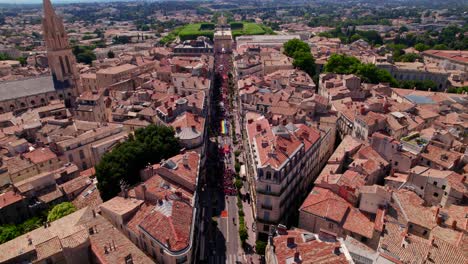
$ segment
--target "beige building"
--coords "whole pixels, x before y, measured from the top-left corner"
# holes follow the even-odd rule
[[[463,176],[455,172],[446,170],[438,170],[420,166],[412,168],[407,179],[407,181],[403,186],[410,188],[423,199],[427,204],[436,206],[439,205],[443,207],[447,207],[452,204],[458,205],[463,203],[464,196],[467,192],[466,183],[467,183],[466,176]]]
[[[151,259],[115,228],[103,217],[90,208],[86,207],[76,212],[50,223],[47,223],[43,226],[0,245],[0,262],[7,264],[27,263],[44,264],[55,263],[78,264],[84,264],[99,263],[104,264],[123,263],[146,264],[154,263]]]
[[[271,224],[286,223],[291,207],[298,205],[298,201],[307,192],[318,173],[321,138],[320,132],[303,124],[271,127],[267,119],[261,117],[256,120],[249,120],[247,125],[247,132],[249,144],[250,157],[253,157],[252,163],[254,167],[254,184],[252,192],[254,197],[254,206],[258,232],[269,233]]]
[[[228,53],[232,52],[233,46],[232,48],[233,43],[233,39],[232,34],[230,29],[222,28],[214,32],[214,51],[220,53],[220,52],[224,52]]]
[[[118,196],[104,203],[100,206],[102,214],[119,230],[157,262],[173,264],[198,262],[193,259],[195,248],[194,241],[200,241],[200,229],[197,225],[201,214],[198,208],[197,187],[200,168],[200,155],[195,152],[188,152],[171,158],[158,164],[148,166],[140,175],[144,181],[136,186],[131,190],[123,190],[122,197]]]
[[[427,50],[422,53],[422,57],[426,63],[435,63],[445,70],[458,70],[464,72],[468,72],[468,51],[464,50],[465,51],[459,50]]]
[[[128,135],[124,130],[123,126],[110,123],[90,130],[71,138],[51,143],[51,148],[60,155],[62,159],[68,162],[75,163],[82,170],[95,166],[100,160],[102,156],[118,143],[126,140]]]
[[[108,121],[104,99],[104,90],[87,90],[80,95],[77,99],[77,107],[74,113],[77,119],[85,121],[98,122],[106,122]]]
[[[81,79],[81,83],[82,85],[83,91],[87,91],[98,90],[97,79],[97,75],[94,73],[85,73],[87,74],[82,74],[80,75]]]
[[[137,66],[130,64],[123,64],[123,65],[106,68],[100,70],[96,72],[96,80],[97,88],[100,89],[106,88],[113,84],[117,83],[124,80],[131,78],[133,73],[134,73],[138,70]]]

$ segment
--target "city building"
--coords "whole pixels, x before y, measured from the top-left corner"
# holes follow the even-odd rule
[[[252,163],[254,167],[254,177],[255,206],[258,232],[269,233],[271,224],[286,223],[289,215],[289,209],[299,202],[299,198],[307,192],[318,173],[320,155],[321,133],[314,128],[301,124],[293,124],[273,126],[263,116],[255,120],[248,120],[246,127],[250,153],[253,158]]]

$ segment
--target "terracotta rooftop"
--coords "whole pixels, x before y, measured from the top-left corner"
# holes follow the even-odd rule
[[[349,258],[349,254],[343,244],[337,241],[329,242],[321,241],[318,236],[301,229],[295,229],[291,230],[287,230],[286,234],[281,234],[273,238],[273,244],[275,248],[276,263],[286,264],[297,263],[323,263],[321,264],[330,263],[350,263]],[[290,241],[294,241],[292,245]],[[299,258],[295,260],[295,256]]]
[[[436,221],[435,210],[432,208],[423,206],[424,200],[415,193],[409,190],[404,189],[400,189],[400,190],[393,192],[393,197],[403,213],[403,216],[407,221],[429,229],[433,228],[437,225]]]
[[[29,159],[30,160],[34,163],[37,164],[41,163],[57,158],[57,155],[48,148],[39,148],[30,152],[23,154],[25,158]]]
[[[0,209],[20,201],[25,198],[22,195],[13,191],[6,191],[8,192],[1,193],[0,196]]]
[[[448,151],[433,145],[427,145],[426,150],[420,154],[422,157],[430,161],[434,164],[441,166],[442,168],[449,169],[453,168],[460,159],[462,156],[462,154],[451,151]]]

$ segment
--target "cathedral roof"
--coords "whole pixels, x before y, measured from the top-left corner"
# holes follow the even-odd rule
[[[53,82],[52,77],[48,75],[49,76],[43,76],[30,78],[11,81],[5,82],[0,82],[0,101],[3,101],[41,94],[55,91]]]

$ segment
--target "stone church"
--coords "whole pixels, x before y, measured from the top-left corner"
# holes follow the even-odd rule
[[[76,66],[76,60],[69,43],[62,19],[58,17],[53,8],[50,0],[43,0],[44,15],[43,22],[43,34],[46,45],[48,61],[51,72],[50,76],[43,76],[4,82],[0,82],[0,113],[24,110],[28,108],[47,105],[49,101],[58,99],[64,100],[66,107],[72,107],[76,98],[81,94],[80,83],[80,78]]]

